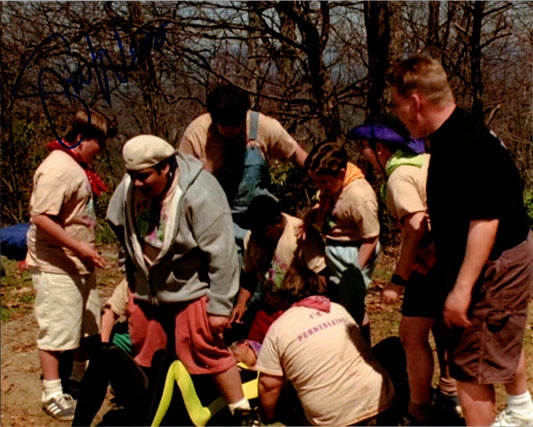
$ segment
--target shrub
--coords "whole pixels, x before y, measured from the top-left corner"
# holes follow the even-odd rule
[[[527,214],[529,218],[529,223],[530,227],[533,231],[533,188],[529,188],[524,191],[524,204],[526,208]]]

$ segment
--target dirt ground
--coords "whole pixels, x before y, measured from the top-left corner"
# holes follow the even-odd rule
[[[2,311],[1,334],[1,426],[67,426],[72,423],[57,420],[49,416],[42,410],[40,403],[42,387],[40,378],[41,374],[38,352],[35,343],[37,331],[37,324],[32,311],[34,292],[29,273],[20,271],[16,262],[8,260],[2,257],[2,268],[6,274],[2,277]],[[108,268],[104,271],[98,271],[98,280],[100,288],[100,292],[103,302],[111,294],[114,287],[120,279],[116,261],[116,254],[112,246],[104,246],[100,249],[108,263]]]
[[[39,360],[35,342],[37,326],[32,310],[34,292],[29,274],[20,272],[15,262],[3,259],[1,264],[6,273],[2,278],[1,364],[1,426],[68,426],[70,422],[61,422],[47,415],[41,408],[40,403],[41,389]],[[399,305],[385,307],[379,300],[379,289],[374,286],[369,293],[367,304],[372,326],[372,342],[375,343],[384,338],[398,333]],[[110,266],[107,270],[98,272],[102,300],[109,296],[114,286],[121,279],[117,269],[115,252],[112,247],[104,247],[103,252]],[[530,308],[530,317],[526,332],[525,345],[528,360],[533,360],[533,304]],[[506,402],[501,386],[497,391],[497,406],[500,410]],[[530,390],[533,390],[533,364],[529,363]],[[381,280],[378,275],[385,273],[378,271],[377,284]]]

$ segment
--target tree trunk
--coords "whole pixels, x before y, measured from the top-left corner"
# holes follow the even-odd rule
[[[472,15],[473,13],[472,32],[470,39],[471,77],[472,95],[472,114],[483,121],[483,101],[482,99],[484,88],[482,80],[481,67],[481,37],[482,21],[484,16],[485,2],[483,1],[477,1],[473,3]]]
[[[364,1],[365,24],[367,32],[367,41],[369,64],[368,72],[369,86],[369,91],[367,99],[367,110],[371,116],[377,114],[382,110],[382,106],[386,84],[386,75],[389,64],[389,46],[391,39],[390,33],[389,10],[389,3],[382,1]]]

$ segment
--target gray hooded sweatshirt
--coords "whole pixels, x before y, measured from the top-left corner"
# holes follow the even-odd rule
[[[181,191],[169,204],[170,216],[165,228],[165,236],[162,250],[152,266],[148,267],[144,260],[141,243],[138,236],[133,215],[133,187],[129,174],[125,176],[115,191],[110,201],[107,212],[107,218],[122,244],[126,255],[126,272],[130,287],[134,293],[134,298],[154,304],[192,301],[206,294],[208,298],[207,309],[208,314],[228,316],[232,310],[234,298],[239,288],[238,278],[239,268],[231,214],[227,199],[217,180],[209,173],[203,170],[201,161],[177,151],[178,178],[177,183]]]

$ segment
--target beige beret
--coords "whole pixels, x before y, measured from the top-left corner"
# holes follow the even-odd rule
[[[127,141],[124,145],[122,150],[122,154],[125,164],[126,170],[136,171],[152,167],[175,154],[175,149],[167,142],[161,138],[151,135],[139,135]]]

